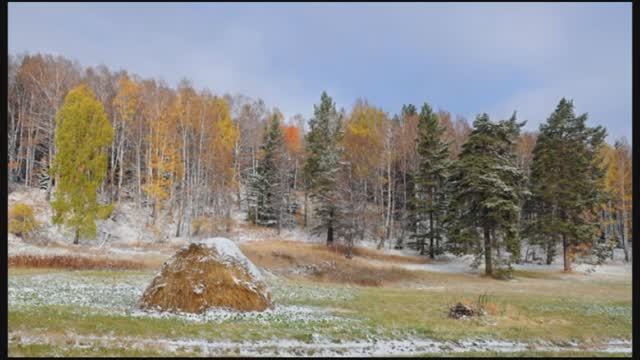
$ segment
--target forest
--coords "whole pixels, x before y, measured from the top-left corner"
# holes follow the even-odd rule
[[[346,257],[351,259],[353,246],[361,241],[375,241],[378,247],[411,248],[416,255],[432,258],[444,253],[472,254],[488,275],[510,277],[512,265],[536,256],[524,244],[535,244],[544,249],[547,265],[561,257],[566,272],[577,254],[590,253],[605,262],[615,248],[622,249],[628,262],[632,240],[631,148],[625,137],[607,143],[606,128],[588,125],[588,114],[576,114],[572,99],[557,99],[557,107],[547,109],[538,131],[524,131],[516,110],[508,119],[491,119],[483,112],[471,121],[430,105],[427,93],[422,104],[406,104],[392,115],[364,99],[356,99],[350,109],[338,108],[330,94],[323,92],[313,106],[313,116],[307,120],[299,114],[286,119],[278,107],[246,95],[215,94],[206,89],[195,89],[187,79],[172,87],[158,79],[148,79],[104,66],[86,67],[64,57],[45,54],[9,55],[8,72],[8,153],[10,186],[41,187],[54,210],[53,221],[73,229],[75,241],[96,238],[96,220],[109,217],[114,208],[127,201],[150,213],[143,226],[159,240],[171,236],[193,238],[222,235],[233,227],[232,212],[242,210],[253,225],[278,229],[298,227],[329,244],[340,243],[348,249]],[[172,234],[163,234],[158,225],[173,223]],[[590,104],[578,104],[587,110]]]

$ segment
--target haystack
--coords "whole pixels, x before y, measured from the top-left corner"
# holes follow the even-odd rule
[[[233,309],[243,311],[261,311],[271,307],[271,295],[260,272],[252,262],[251,263],[231,240],[224,238],[211,238],[192,243],[182,248],[173,256],[163,264],[162,268],[142,295],[139,305],[142,309],[199,313],[215,307]]]

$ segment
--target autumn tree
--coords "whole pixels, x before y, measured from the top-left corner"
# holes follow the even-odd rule
[[[395,191],[397,199],[395,203],[398,210],[398,221],[401,229],[396,241],[395,247],[399,249],[404,247],[404,241],[407,234],[415,233],[416,229],[416,221],[413,216],[414,215],[412,198],[414,193],[414,175],[417,168],[418,160],[416,136],[418,129],[418,115],[416,107],[411,104],[402,106],[401,116],[396,119],[395,131],[396,131],[394,138],[397,144],[396,148],[397,160],[397,175],[398,179],[396,182],[398,189]]]
[[[349,196],[365,205],[362,210],[355,214],[357,221],[361,222],[359,235],[363,236],[368,222],[372,225],[376,223],[384,223],[375,218],[367,222],[367,217],[371,217],[366,207],[370,193],[376,193],[376,187],[379,183],[380,169],[384,159],[386,115],[383,111],[370,105],[365,100],[357,100],[350,115],[346,120],[343,140],[344,146],[343,160],[349,163],[348,171],[352,174],[346,179],[357,182],[351,189],[352,193]]]
[[[182,171],[180,153],[177,141],[177,119],[180,110],[177,99],[165,90],[159,89],[160,93],[155,100],[156,105],[151,114],[154,118],[151,123],[147,140],[148,145],[147,176],[143,189],[148,198],[152,201],[152,222],[154,225],[165,201],[169,196],[176,179],[180,177]]]
[[[130,134],[135,131],[135,127],[139,126],[141,109],[141,87],[125,73],[120,76],[117,82],[117,92],[113,100],[114,114],[113,124],[114,132],[114,142],[111,148],[110,165],[110,171],[109,176],[112,189],[110,196],[118,202],[120,202],[125,173],[125,153],[128,148],[129,142],[133,142],[136,151],[140,151],[137,139]],[[116,172],[117,174],[117,187],[116,185]]]
[[[619,247],[623,249],[625,257],[625,261],[629,261],[629,253],[627,244],[630,238],[631,219],[632,187],[632,178],[631,153],[629,145],[624,138],[616,141],[613,147],[605,144],[602,148],[605,162],[607,170],[605,176],[605,191],[608,196],[603,205],[602,214],[600,221],[606,229],[612,230],[604,231],[617,240]]]
[[[79,236],[93,237],[96,235],[96,218],[104,207],[97,202],[97,191],[105,177],[107,168],[107,156],[106,152],[112,140],[113,130],[107,119],[102,105],[86,85],[80,85],[69,92],[62,107],[56,116],[56,146],[58,150],[52,171],[58,178],[55,195],[52,205],[54,212],[53,221],[57,224],[66,224],[74,230],[74,244],[78,244]]]

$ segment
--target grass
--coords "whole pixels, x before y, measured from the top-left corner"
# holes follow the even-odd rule
[[[370,339],[404,339],[411,337],[439,340],[480,339],[498,339],[528,342],[543,340],[562,346],[571,340],[596,345],[611,339],[631,340],[631,283],[629,278],[593,279],[581,275],[547,271],[516,271],[514,280],[502,281],[476,275],[411,271],[390,266],[378,267],[367,262],[365,257],[376,257],[363,250],[351,260],[346,259],[339,248],[329,249],[325,246],[278,241],[242,244],[242,250],[256,264],[282,276],[269,280],[274,302],[279,305],[320,307],[335,316],[330,320],[320,318],[307,321],[293,320],[285,317],[264,321],[253,317],[213,322],[192,322],[177,318],[132,317],[121,311],[97,306],[94,302],[84,301],[85,307],[72,304],[56,305],[46,301],[20,304],[9,302],[8,327],[11,334],[25,334],[29,336],[51,336],[69,340],[73,334],[130,339],[191,339],[245,341],[250,340],[291,339],[312,343],[315,335],[334,342]],[[32,292],[34,286],[50,283],[48,279],[63,279],[64,291],[74,294],[79,291],[74,286],[94,285],[111,296],[122,296],[108,289],[118,284],[146,287],[155,273],[149,269],[115,269],[69,270],[47,267],[9,267],[10,292],[19,290],[21,283]],[[10,356],[39,356],[45,354],[64,356],[126,356],[199,355],[197,349],[180,349],[170,352],[156,347],[128,348],[124,342],[107,346],[98,342],[78,347],[65,343],[23,343],[14,339],[10,344]],[[556,352],[527,351],[507,354],[488,352],[438,353],[437,356],[600,356],[606,354],[591,350],[577,351],[567,349]],[[490,315],[464,320],[455,320],[448,317],[448,307],[457,302],[474,304],[482,294],[487,296],[485,305]],[[315,270],[295,274],[292,269],[302,269],[312,264]],[[135,302],[134,296],[113,304]],[[90,294],[84,294],[90,299],[101,299]],[[240,355],[232,350],[229,355]]]
[[[483,338],[489,336],[497,338],[516,340],[541,339],[557,341],[565,341],[576,339],[587,341],[598,341],[610,338],[618,338],[631,339],[631,302],[624,302],[605,300],[595,302],[574,298],[568,303],[566,297],[558,296],[538,297],[527,294],[500,296],[494,295],[490,297],[494,315],[464,320],[452,320],[447,315],[448,306],[456,302],[474,302],[481,294],[473,292],[428,292],[404,289],[374,289],[368,288],[362,290],[356,299],[345,304],[346,308],[366,316],[368,324],[381,326],[388,332],[399,328],[425,337],[449,340],[464,338]]]
[[[420,277],[419,273],[394,266],[381,267],[370,264],[365,258],[384,260],[390,263],[423,263],[427,260],[417,257],[389,255],[373,250],[361,248],[354,249],[354,259],[347,259],[344,255],[346,250],[341,246],[328,247],[324,245],[309,244],[287,241],[267,241],[263,242],[252,242],[243,244],[239,247],[247,257],[257,265],[268,269],[274,273],[292,278],[302,278],[318,282],[361,285],[366,286],[383,286],[397,282],[414,280]]]
[[[631,339],[631,298],[611,298],[599,284],[581,283],[584,290],[601,295],[598,299],[581,297],[580,293],[563,295],[557,294],[534,296],[530,293],[513,293],[509,287],[510,282],[489,281],[502,285],[502,289],[496,289],[488,295],[493,315],[466,320],[454,320],[447,317],[448,306],[456,302],[474,302],[484,292],[472,287],[464,291],[464,282],[445,290],[421,290],[402,288],[346,287],[335,284],[317,284],[304,281],[280,281],[271,285],[275,302],[282,305],[306,305],[332,309],[337,316],[359,321],[339,323],[329,327],[321,321],[305,323],[285,320],[275,323],[264,323],[252,320],[232,321],[220,324],[194,323],[173,319],[135,318],[123,315],[103,313],[70,305],[48,306],[9,306],[9,331],[29,331],[38,330],[57,333],[71,331],[81,334],[89,334],[142,337],[229,339],[233,340],[281,338],[304,339],[315,332],[332,339],[356,339],[375,334],[385,337],[402,337],[408,334],[437,339],[483,338],[488,337],[515,340],[544,339],[562,342],[574,339],[596,342],[610,338]],[[113,276],[125,277],[141,272],[117,271],[75,271],[75,276],[99,278]],[[11,271],[10,276],[31,276],[36,270]],[[468,284],[488,280],[466,276]],[[630,294],[630,283],[625,288]],[[322,297],[323,292],[332,296]]]
[[[198,355],[198,353],[183,351],[172,352],[159,350],[152,347],[142,348],[131,348],[127,346],[110,345],[108,346],[96,345],[85,347],[80,347],[49,344],[10,344],[8,349],[10,356],[21,357],[152,357],[175,356],[191,356]]]
[[[538,357],[542,358],[557,357],[602,357],[606,358],[613,357],[631,357],[629,354],[592,351],[560,351],[556,352],[546,351],[532,351],[512,352],[504,353],[492,351],[470,351],[466,352],[434,353],[428,353],[417,355],[420,357],[483,357],[491,358],[502,357]]]
[[[91,257],[75,255],[48,255],[44,256],[38,255],[15,255],[9,257],[8,262],[9,267],[42,268],[56,268],[77,270],[96,269],[142,269],[150,266],[143,262],[123,259],[118,259],[98,257]]]

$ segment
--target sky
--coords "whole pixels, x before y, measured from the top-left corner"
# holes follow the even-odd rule
[[[548,117],[562,97],[573,99],[577,114],[589,113],[589,125],[602,125],[607,128],[610,142],[624,135],[631,142],[632,114],[632,3],[177,3],[9,3],[8,41],[10,54],[43,52],[62,55],[86,66],[104,64],[113,70],[123,69],[141,76],[159,78],[174,86],[183,78],[189,79],[196,88],[263,99],[269,107],[277,106],[288,118],[299,112],[309,119],[322,91],[327,91],[339,107],[349,110],[359,97],[393,115],[399,113],[403,104],[412,103],[420,107],[426,100],[435,109],[442,109],[471,120],[484,111],[494,120],[508,118],[515,110],[519,120],[527,120],[526,130],[536,130]]]

